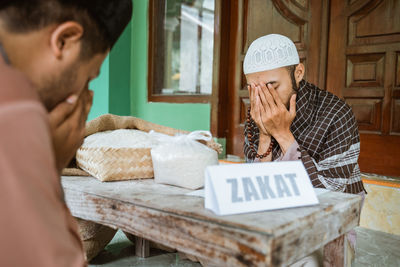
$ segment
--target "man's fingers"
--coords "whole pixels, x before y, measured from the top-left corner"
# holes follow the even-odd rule
[[[252,90],[251,85],[247,85],[248,90],[249,94],[250,106],[251,109],[253,107],[253,103]]]
[[[260,106],[260,100],[258,94],[255,93],[255,97],[254,95],[255,100],[254,111],[254,117],[255,115],[254,120],[255,120],[257,124],[260,124],[261,123],[260,116],[260,112],[261,112],[260,108],[261,104]]]
[[[256,108],[256,97],[255,88],[254,84],[251,84],[250,87],[250,93],[251,91],[250,98],[250,102],[251,114],[254,119],[254,112]]]
[[[273,99],[278,107],[285,107],[285,106],[282,102],[282,101],[276,91],[274,87],[270,84],[268,84],[267,87],[268,87],[268,91],[271,95]]]
[[[261,102],[262,109],[261,110],[265,113],[269,115],[270,114],[270,110],[271,108],[266,98],[264,92],[263,94],[263,90],[262,87],[258,86],[257,92],[260,98]]]
[[[258,94],[257,93],[255,97],[256,99],[255,110],[254,114],[255,112],[255,117],[256,117],[255,119],[257,123],[261,124],[262,123],[261,118],[261,113],[263,112],[261,102],[260,103],[260,98]]]
[[[255,91],[255,87],[252,83],[250,86],[250,90],[251,94],[250,95],[251,99],[251,103],[252,103],[254,107],[255,104],[255,99],[256,101],[255,95],[256,97]]]
[[[74,125],[72,121],[68,121],[68,123],[65,123],[60,126],[58,130],[59,133],[63,133],[61,138],[65,141],[64,142],[69,144],[72,145],[70,149],[75,150],[79,148],[82,143],[85,136],[85,129],[81,127],[77,127],[77,123],[76,121],[75,126],[72,125]],[[70,116],[69,120],[73,118],[71,117]]]
[[[85,125],[92,105],[93,97],[94,94],[92,90],[85,89],[85,90],[81,95],[80,101],[82,102],[80,103],[81,107],[79,111],[78,109],[77,111],[79,117],[79,121],[78,121],[80,129],[81,128],[85,128]]]
[[[66,117],[66,123],[68,123],[72,128],[76,128],[76,126],[78,126],[80,122],[80,118],[82,114],[84,111],[84,99],[85,97],[81,94],[73,111],[67,119]]]
[[[260,130],[261,131],[265,133],[267,132],[265,127],[263,123],[263,114],[265,114],[265,112],[262,108],[262,106],[260,102],[260,98],[258,94],[257,97],[258,103],[256,113],[257,120],[256,123],[257,123]]]
[[[79,128],[84,128],[87,118],[88,113],[87,110],[89,109],[88,106],[88,97],[86,96],[82,98],[81,107],[80,106],[80,111],[77,111],[78,114],[76,115],[79,117],[77,122],[79,123]]]
[[[86,104],[86,108],[85,112],[87,116],[88,115],[92,106],[94,94],[95,93],[91,90],[89,90],[87,103]]]
[[[264,133],[269,133],[264,123],[267,119],[270,116],[265,113],[260,113],[260,120],[262,121],[261,126],[262,124],[262,129]]]
[[[290,103],[290,107],[289,111],[291,119],[294,119],[296,115],[296,99],[297,95],[295,94],[291,96]]]
[[[261,86],[262,90],[261,90],[264,95],[265,98],[269,106],[271,114],[275,112],[277,107],[275,102],[269,90],[265,84],[262,84]]]
[[[78,99],[78,96],[74,95],[72,95],[69,97],[64,101],[57,105],[54,109],[50,111],[49,116],[50,123],[51,127],[56,127],[61,124],[62,124],[69,115],[73,112],[75,107],[76,107],[76,103]]]

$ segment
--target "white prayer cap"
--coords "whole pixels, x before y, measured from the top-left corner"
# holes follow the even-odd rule
[[[270,34],[261,37],[252,42],[252,43],[248,49],[244,59],[243,70],[245,75],[251,73],[265,71],[287,66],[299,64],[299,58],[297,50],[294,44],[290,39],[285,36],[277,34]]]

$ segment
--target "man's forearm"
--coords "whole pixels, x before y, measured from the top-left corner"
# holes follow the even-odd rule
[[[274,136],[275,140],[278,142],[283,154],[285,154],[289,148],[295,141],[295,139],[293,135],[290,131]]]
[[[298,143],[295,141],[288,149],[284,155],[283,152],[278,160],[281,161],[289,161],[300,160],[301,158],[301,151]]]

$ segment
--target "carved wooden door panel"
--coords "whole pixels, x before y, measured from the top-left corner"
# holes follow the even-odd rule
[[[247,50],[252,41],[266,34],[275,33],[286,35],[294,41],[299,52],[301,61],[306,67],[306,77],[308,81],[321,85],[325,85],[325,76],[327,37],[327,15],[328,7],[324,6],[328,1],[314,0],[240,0],[231,2],[230,35],[230,52],[228,82],[228,112],[227,153],[243,156],[243,145],[244,139],[243,132],[246,113],[249,106],[248,92],[245,87],[246,81],[242,68],[244,57]]]
[[[346,100],[353,110],[359,125],[361,140],[361,153],[359,161],[361,171],[387,175],[400,176],[400,0],[331,0],[331,14],[328,51],[327,78],[327,89]]]

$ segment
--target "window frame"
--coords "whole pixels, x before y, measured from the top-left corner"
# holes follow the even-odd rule
[[[213,66],[212,85],[212,90],[211,94],[196,94],[170,95],[154,93],[155,85],[154,81],[155,67],[157,48],[157,33],[159,30],[161,24],[154,20],[159,17],[157,11],[158,13],[157,5],[165,4],[165,0],[149,0],[149,5],[148,16],[149,20],[148,39],[148,75],[147,80],[148,97],[147,95],[148,102],[184,103],[211,103],[217,95],[216,93],[218,89],[219,79],[220,41],[220,33],[219,24],[221,13],[221,0],[215,0],[214,30]]]

